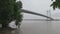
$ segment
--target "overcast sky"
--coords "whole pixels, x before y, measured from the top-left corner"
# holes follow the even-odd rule
[[[51,17],[57,19],[59,19],[60,15],[60,10],[59,9],[53,10],[52,7],[50,7],[51,2],[52,4],[51,0],[21,0],[23,4],[23,9],[29,10],[34,12],[39,13],[46,15],[47,15],[47,11],[50,11],[51,13]],[[45,17],[38,16],[30,14],[23,13],[25,14],[23,14],[25,20],[26,19],[43,19],[44,18],[45,20]]]

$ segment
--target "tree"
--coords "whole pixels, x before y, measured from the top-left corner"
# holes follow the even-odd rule
[[[21,23],[22,19],[22,16],[21,11],[22,5],[21,1],[16,2],[16,0],[0,0],[0,24],[2,24],[2,28],[7,27],[8,27],[8,26],[10,22],[15,20],[16,21],[15,24],[18,25],[20,21]],[[20,3],[20,4],[19,5],[19,3]]]
[[[60,10],[60,0],[56,0],[50,5],[53,6],[54,11],[56,9],[54,8],[59,8]],[[54,0],[52,0],[52,1],[53,1]]]

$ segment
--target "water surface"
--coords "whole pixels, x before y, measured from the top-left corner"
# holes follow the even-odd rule
[[[22,27],[18,29],[13,31],[6,31],[3,33],[1,31],[0,34],[2,33],[3,34],[6,34],[4,33],[8,34],[60,34],[60,21],[46,21],[34,20],[23,20],[20,27]]]
[[[60,21],[45,21],[33,20],[25,20],[22,22],[21,29],[23,32],[23,34],[60,34]]]

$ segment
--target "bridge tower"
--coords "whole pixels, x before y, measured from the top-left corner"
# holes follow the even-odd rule
[[[47,12],[47,16],[50,17],[51,17],[51,11],[49,9]],[[48,18],[47,18],[47,20],[52,20]]]

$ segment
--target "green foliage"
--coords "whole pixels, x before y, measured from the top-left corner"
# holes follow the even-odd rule
[[[21,11],[22,5],[21,1],[16,2],[16,0],[0,0],[0,24],[5,24],[5,25],[10,23],[12,21],[16,20],[16,25],[20,24],[18,23],[22,21],[22,16]]]
[[[53,6],[54,11],[56,9],[54,8],[59,8],[60,10],[60,0],[56,0],[50,5]]]

